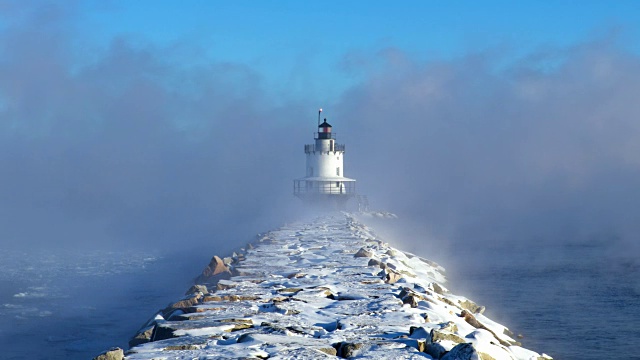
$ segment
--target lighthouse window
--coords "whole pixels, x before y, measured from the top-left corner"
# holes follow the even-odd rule
[[[336,175],[339,176],[340,176],[340,167],[337,167],[336,170]]]

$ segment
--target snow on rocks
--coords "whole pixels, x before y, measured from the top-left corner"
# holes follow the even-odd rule
[[[311,222],[291,224],[262,236],[257,242],[230,258],[214,258],[184,298],[170,305],[145,324],[132,340],[126,359],[324,359],[329,357],[384,359],[550,359],[550,357],[522,348],[508,329],[483,315],[484,308],[463,297],[452,294],[445,287],[444,269],[436,263],[393,248],[379,239],[370,228],[357,222],[349,214],[334,214],[319,218]]]
[[[120,360],[124,359],[124,353],[122,349],[118,348],[110,348],[112,349],[106,351],[99,355],[94,358],[93,360]]]

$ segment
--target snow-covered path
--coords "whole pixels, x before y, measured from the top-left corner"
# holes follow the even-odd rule
[[[309,222],[291,224],[266,234],[232,261],[213,260],[207,277],[200,277],[206,286],[194,286],[185,298],[164,310],[138,333],[138,343],[126,355],[126,359],[223,359],[227,358],[298,359],[323,359],[329,357],[387,359],[543,359],[547,357],[520,347],[507,328],[482,315],[484,308],[463,297],[452,294],[445,287],[444,269],[433,262],[388,246],[370,229],[347,214],[333,214]]]

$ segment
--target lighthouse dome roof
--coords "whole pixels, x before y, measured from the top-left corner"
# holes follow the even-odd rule
[[[326,118],[325,118],[323,123],[322,123],[317,127],[324,128],[331,128],[332,126],[328,123],[327,122]]]

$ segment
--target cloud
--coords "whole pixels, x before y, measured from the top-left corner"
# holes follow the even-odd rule
[[[317,104],[298,94],[291,98],[269,92],[260,73],[245,64],[213,61],[186,40],[162,46],[122,36],[111,41],[106,49],[97,49],[77,32],[78,6],[74,3],[27,7],[3,3],[6,22],[0,37],[0,165],[5,173],[0,193],[0,237],[11,243],[55,247],[108,244],[153,247],[227,246],[280,223],[299,209],[291,194],[291,180],[303,174],[302,144],[309,141]],[[369,194],[375,206],[395,211],[429,228],[437,237],[481,242],[577,239],[616,234],[630,242],[637,230],[639,203],[633,196],[640,176],[638,104],[635,98],[640,86],[640,58],[617,44],[616,36],[607,36],[566,48],[544,48],[514,60],[514,55],[497,51],[477,52],[449,60],[418,60],[400,49],[390,48],[372,52],[353,50],[335,65],[358,83],[325,107],[347,151],[345,175],[357,178],[360,192]]]
[[[11,244],[48,246],[52,247],[114,245],[157,247],[194,247],[199,244],[231,248],[235,241],[247,242],[256,231],[283,221],[291,200],[291,179],[299,174],[291,164],[301,162],[303,157],[297,152],[301,138],[287,135],[304,128],[291,125],[306,107],[293,103],[285,109],[269,106],[269,96],[262,87],[260,75],[240,64],[214,62],[202,58],[198,66],[186,67],[180,64],[180,54],[152,44],[135,44],[125,37],[114,39],[103,53],[79,67],[74,54],[74,34],[63,29],[73,28],[74,13],[53,7],[60,15],[47,22],[41,22],[43,9],[38,9],[0,35],[0,138],[0,167],[4,170],[3,185],[0,189],[0,236]]]
[[[510,54],[472,53],[454,60],[417,61],[396,48],[374,54],[364,81],[351,89],[339,100],[339,116],[348,120],[350,174],[360,180],[360,189],[367,192],[382,205],[396,210],[430,227],[439,236],[472,241],[506,241],[530,243],[532,239],[551,241],[617,235],[632,241],[637,233],[640,201],[633,196],[640,179],[640,121],[640,105],[634,97],[640,90],[640,58],[617,45],[614,38],[605,38],[565,48],[540,50],[503,66]]]

